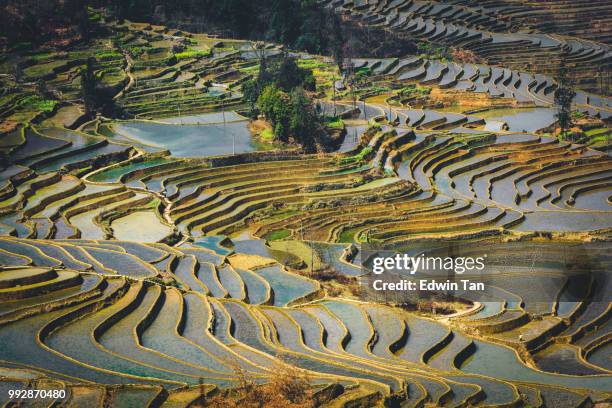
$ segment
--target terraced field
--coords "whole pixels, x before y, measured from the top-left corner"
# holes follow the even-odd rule
[[[470,50],[490,64],[520,71],[529,70],[544,74],[556,74],[561,58],[575,65],[578,81],[585,87],[595,91],[599,87],[597,79],[601,67],[610,67],[610,36],[609,32],[610,4],[606,1],[594,3],[584,2],[548,1],[539,3],[527,1],[492,1],[479,2],[468,0],[460,0],[447,2],[399,0],[395,1],[376,1],[322,0],[322,4],[358,23],[391,31],[401,37],[414,38],[430,43]]]
[[[282,47],[199,35],[139,23],[107,24],[117,38],[48,58],[25,54],[27,78],[43,78],[63,95],[61,105],[46,113],[18,103],[33,89],[21,83],[1,98],[0,118],[11,129],[1,134],[0,211],[0,406],[22,406],[5,392],[9,389],[64,389],[66,397],[36,402],[35,406],[85,406],[190,407],[240,385],[244,375],[261,385],[288,366],[306,374],[320,407],[415,406],[578,407],[612,403],[610,239],[612,228],[612,166],[608,146],[592,138],[572,142],[555,137],[548,127],[554,123],[554,57],[563,52],[576,63],[581,79],[573,109],[593,122],[599,136],[609,133],[610,98],[592,93],[592,69],[609,65],[607,15],[597,15],[602,26],[591,31],[554,10],[555,27],[540,14],[565,2],[454,1],[442,2],[396,1],[322,2],[353,19],[424,40],[471,49],[487,61],[476,64],[416,56],[378,59],[356,58],[349,62],[381,90],[361,93],[352,101],[347,80],[325,85],[321,67],[316,73],[318,102],[323,113],[342,119],[343,139],[335,152],[307,154],[291,146],[264,143],[251,135],[240,85],[257,73],[260,53],[274,59]],[[410,248],[417,253],[438,253],[447,243],[465,256],[486,253],[495,273],[478,277],[491,286],[485,297],[462,292],[448,313],[417,303],[366,296],[370,274],[362,244],[382,249]],[[94,52],[96,73],[116,90],[112,97],[123,113],[123,118],[85,117],[75,82],[89,52]],[[299,64],[337,69],[327,57],[296,54]],[[598,5],[577,2],[577,16],[597,14]],[[177,59],[172,46],[187,44],[190,49]],[[529,31],[513,32],[514,25],[530,22]],[[451,94],[456,104],[443,103]]]

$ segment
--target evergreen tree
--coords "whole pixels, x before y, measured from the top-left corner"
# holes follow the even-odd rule
[[[95,75],[94,68],[95,59],[91,56],[87,61],[86,67],[81,69],[80,75],[81,77],[81,95],[84,101],[85,111],[87,115],[91,115],[95,114],[98,105],[97,100],[97,94],[96,90],[97,84],[97,79]]]
[[[249,106],[251,116],[255,115],[257,100],[259,94],[257,82],[252,79],[242,84],[242,91],[245,102],[247,102]]]
[[[342,66],[342,62],[344,57],[343,52],[343,46],[344,42],[341,24],[339,18],[336,13],[329,9],[327,16],[328,26],[330,27],[329,34],[329,42],[328,47],[333,57],[336,64],[340,69]]]
[[[290,125],[290,132],[296,143],[300,144],[308,152],[316,151],[316,145],[320,140],[324,132],[320,124],[320,122],[312,103],[301,88],[296,88],[291,93],[290,106],[291,104]]]
[[[559,69],[557,79],[558,86],[554,93],[554,100],[558,110],[555,116],[557,119],[559,124],[561,137],[565,137],[572,125],[571,106],[576,93],[573,88],[573,85],[566,66],[562,64]]]

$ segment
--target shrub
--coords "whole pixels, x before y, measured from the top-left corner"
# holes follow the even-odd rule
[[[451,56],[453,60],[458,62],[465,63],[469,63],[473,64],[482,62],[481,60],[472,50],[468,50],[460,48],[451,48]]]
[[[312,272],[309,277],[318,281],[326,282],[329,281],[335,281],[342,284],[348,284],[355,283],[356,279],[352,277],[344,275],[334,269],[330,269],[328,270],[317,270]]]
[[[374,118],[370,118],[368,121],[368,124],[369,128],[373,128],[379,130],[383,129],[382,128],[380,125]]]
[[[89,14],[89,21],[94,22],[100,22],[102,19],[102,15],[99,13],[94,12]]]
[[[430,59],[440,60],[444,62],[452,59],[452,53],[447,47],[435,46],[433,44],[425,42],[420,42],[417,44],[418,52],[424,56]]]
[[[361,67],[357,69],[355,73],[358,76],[369,76],[371,73],[371,69],[368,67]]]
[[[341,165],[357,162],[363,161],[367,155],[368,155],[373,151],[372,147],[368,146],[365,146],[360,152],[353,156],[346,157],[341,159],[340,162]]]
[[[419,86],[415,84],[409,84],[400,90],[399,93],[400,96],[405,98],[414,97],[422,97],[426,96],[430,94],[432,89],[431,87],[423,86]]]
[[[331,129],[336,129],[340,130],[344,128],[344,121],[339,117],[329,117],[331,118],[326,118],[325,125],[326,126]]]
[[[291,365],[279,364],[270,372],[274,373],[267,384],[259,385],[240,367],[234,368],[239,384],[234,390],[220,394],[204,402],[204,407],[219,408],[307,408],[315,406],[312,390],[313,386],[308,376]]]
[[[131,56],[135,58],[137,58],[144,54],[151,47],[135,46],[128,46],[127,49]]]
[[[261,132],[260,137],[264,140],[270,141],[274,139],[274,135],[271,129],[265,129]]]
[[[382,129],[382,127],[378,122],[371,120],[367,123],[369,123],[369,129],[371,129],[375,131],[381,131]]]

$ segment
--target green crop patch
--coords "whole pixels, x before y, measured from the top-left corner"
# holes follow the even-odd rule
[[[270,241],[282,240],[290,236],[291,236],[291,232],[287,230],[278,230],[269,233],[264,236],[264,238]]]
[[[48,113],[53,111],[59,102],[58,100],[45,99],[37,95],[32,95],[23,99],[19,102],[20,108],[24,109],[42,112]]]
[[[178,60],[191,59],[201,58],[206,57],[210,55],[210,52],[206,50],[187,49],[187,50],[177,53],[173,54]]]
[[[123,54],[120,53],[115,51],[104,51],[102,52],[98,52],[95,54],[95,58],[99,61],[107,61],[121,59],[123,58]]]

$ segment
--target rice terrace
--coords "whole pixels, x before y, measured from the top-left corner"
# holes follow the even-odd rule
[[[139,0],[7,0],[0,10],[0,407],[612,407],[612,183],[611,134],[612,0]],[[474,285],[425,285],[411,295],[408,280],[425,276],[389,268],[381,254],[410,254],[411,265],[442,258]]]

